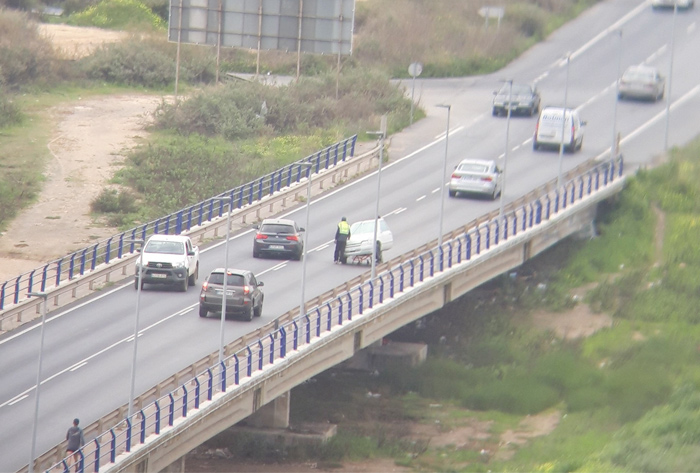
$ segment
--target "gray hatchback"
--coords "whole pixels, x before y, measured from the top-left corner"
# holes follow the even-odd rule
[[[249,321],[256,317],[261,317],[264,299],[264,294],[260,288],[264,285],[261,281],[258,281],[252,272],[247,270],[217,268],[213,270],[203,283],[200,295],[200,304],[199,313],[200,317],[206,317],[209,312],[222,313],[222,300],[224,292],[224,271],[227,275],[226,284],[226,316],[240,316],[245,320]]]

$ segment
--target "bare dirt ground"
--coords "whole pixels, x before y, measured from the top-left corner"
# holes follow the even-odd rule
[[[86,99],[62,105],[50,112],[55,122],[55,131],[48,147],[53,158],[46,171],[44,187],[36,203],[27,209],[10,224],[7,231],[0,235],[0,281],[4,281],[86,246],[91,242],[115,234],[116,230],[94,220],[90,214],[90,203],[106,185],[123,160],[123,152],[147,135],[144,129],[161,98],[147,95],[118,95]],[[446,432],[432,426],[412,425],[405,427],[417,439],[429,439],[431,446],[452,446],[479,450],[484,455],[501,459],[507,458],[532,438],[550,433],[560,422],[560,413],[556,411],[526,417],[516,429],[507,431],[493,439],[489,423],[474,421]],[[210,472],[241,472],[300,473],[322,471],[365,473],[376,472],[405,472],[413,470],[397,466],[390,458],[348,463],[331,468],[317,463],[285,464],[254,464],[210,456],[206,458],[187,460],[187,471]],[[533,315],[531,322],[542,329],[552,331],[562,338],[586,337],[599,329],[611,325],[611,319],[603,314],[594,314],[582,303],[566,314],[541,312]],[[77,28],[60,25],[42,25],[42,29],[68,57],[86,54],[102,43],[121,40],[123,34],[91,28]]]
[[[90,216],[90,203],[107,184],[123,161],[123,151],[132,147],[147,134],[144,130],[161,98],[147,95],[117,95],[91,98],[64,104],[48,112],[54,124],[53,136],[47,146],[52,158],[45,171],[45,180],[42,191],[35,203],[20,214],[0,236],[0,281],[5,281],[89,245],[96,240],[105,238],[117,233],[117,229],[108,227]],[[88,53],[100,43],[120,40],[122,33],[91,28],[79,28],[62,25],[41,25],[42,33],[53,39],[56,49],[74,55]]]

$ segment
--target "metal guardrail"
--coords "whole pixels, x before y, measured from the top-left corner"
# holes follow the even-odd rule
[[[195,229],[200,229],[208,223],[219,220],[225,213],[227,202],[207,200],[109,238],[59,259],[47,263],[43,266],[0,284],[0,331],[9,330],[37,316],[39,309],[35,307],[28,317],[23,312],[26,306],[35,306],[39,303],[26,295],[32,291],[54,292],[63,285],[73,298],[78,297],[77,287],[85,283],[92,289],[95,278],[85,280],[86,276],[97,275],[107,264],[126,272],[122,259],[131,256],[135,257],[135,245],[128,240],[146,239],[153,234],[190,234]],[[231,199],[233,211],[249,208],[271,196],[278,195],[311,175],[341,165],[354,156],[357,134],[323,150],[248,183],[216,196]],[[303,163],[313,163],[310,167],[300,165]]]
[[[510,205],[500,218],[498,210],[453,231],[439,248],[435,241],[381,265],[374,280],[362,275],[312,300],[307,306],[312,309],[300,316],[298,308],[283,315],[275,321],[226,346],[224,360],[219,364],[217,351],[171,377],[138,398],[136,413],[126,419],[126,405],[85,428],[86,437],[95,437],[79,451],[78,472],[95,471],[115,463],[120,455],[127,454],[151,436],[163,433],[196,410],[205,409],[214,398],[237,389],[244,389],[247,382],[265,369],[292,356],[301,348],[323,341],[334,329],[351,321],[376,305],[401,296],[427,279],[463,263],[483,257],[509,239],[545,223],[570,207],[622,178],[623,162],[619,159],[598,164],[588,161],[566,175],[563,187],[558,189],[550,182]],[[69,473],[67,458],[63,458],[63,442],[35,460],[35,470]]]

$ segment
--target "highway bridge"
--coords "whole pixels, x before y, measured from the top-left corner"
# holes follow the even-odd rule
[[[446,155],[449,170],[465,157],[505,158],[507,148],[505,203],[519,209],[523,198],[534,191],[557,180],[560,164],[564,175],[586,162],[605,162],[614,139],[613,129],[620,132],[625,174],[652,163],[664,150],[664,143],[683,145],[698,133],[700,73],[694,66],[700,46],[694,9],[686,12],[653,11],[647,1],[616,0],[600,3],[496,74],[473,78],[418,81],[417,96],[429,117],[390,138],[390,163],[381,172],[380,211],[395,233],[396,247],[386,255],[389,260],[414,251],[423,254],[438,237],[441,189],[447,179],[442,174],[442,159]],[[70,306],[52,311],[46,326],[45,359],[36,451],[47,452],[60,442],[74,416],[89,425],[122,408],[128,399],[135,302],[132,282],[113,284]],[[156,472],[202,438],[226,426],[215,422],[222,412],[234,419],[270,403],[284,412],[284,397],[294,380],[326,368],[322,363],[304,373],[294,372],[286,353],[280,362],[280,338],[265,338],[261,370],[239,356],[239,377],[250,365],[252,383],[243,383],[230,393],[205,396],[210,381],[200,380],[200,410],[187,411],[189,421],[165,419],[161,435],[151,434],[129,446],[131,453],[101,465],[100,471],[126,469],[139,465]],[[144,393],[218,351],[219,320],[197,317],[197,291],[179,293],[153,290],[141,295],[136,393]],[[331,242],[336,221],[344,214],[351,222],[374,217],[377,194],[377,173],[369,173],[332,189],[311,202],[306,283],[307,304],[338,288],[367,284],[367,267],[332,265]],[[0,391],[0,425],[4,426],[0,440],[0,471],[17,471],[27,464],[31,439],[35,373],[39,331],[36,325],[15,330],[0,338],[0,357],[3,361],[3,382]],[[568,105],[578,108],[587,123],[582,152],[559,157],[558,152],[533,152],[531,139],[536,119],[513,116],[506,143],[506,119],[491,116],[491,94],[506,79],[538,83],[545,105],[561,105],[566,91]],[[252,230],[243,227],[229,240],[230,265],[252,269],[265,282],[266,302],[262,317],[251,323],[232,321],[226,325],[227,356],[250,344],[261,330],[299,305],[301,265],[297,262],[252,259]],[[343,301],[343,323],[330,326],[337,353],[329,363],[371,343],[379,335],[420,314],[402,316],[389,299],[373,302],[373,308],[359,318],[359,293],[353,296],[353,324],[368,324],[357,337],[358,325],[346,324],[347,300]],[[670,71],[672,29],[675,33],[672,77],[667,78],[669,102],[616,102],[615,88],[618,66],[645,63]],[[444,239],[470,223],[492,221],[499,202],[459,198],[444,201]],[[516,233],[487,250],[503,259],[502,271],[535,252],[522,239],[536,229],[518,227],[538,214],[518,209]],[[469,288],[467,283],[452,284],[448,291],[441,276],[424,277],[426,285],[404,290],[421,296],[428,311]],[[204,247],[202,274],[222,264],[224,249],[223,242]],[[465,279],[475,273],[475,283],[489,275],[477,270],[481,263],[466,263],[466,240],[462,245],[462,267],[449,269]],[[160,458],[150,457],[149,447],[156,437],[170,445]],[[437,104],[451,104],[449,147],[445,148],[446,114]],[[300,223],[305,217],[304,206],[282,212]],[[562,236],[555,218],[550,224],[552,243]],[[576,204],[564,206],[560,199],[558,212],[573,211]],[[294,344],[294,328],[286,330],[286,342]],[[239,408],[229,399],[240,396],[247,407]],[[211,385],[218,384],[220,373],[212,372]],[[373,287],[373,298],[379,298],[382,287]],[[363,304],[368,304],[369,289],[363,289]],[[297,351],[311,358],[311,350],[302,348]],[[401,271],[395,269],[394,292]],[[386,280],[382,291],[390,291],[391,281]],[[230,367],[235,384],[236,361]],[[112,426],[104,425],[93,437]],[[330,310],[338,316],[339,305]],[[423,262],[436,261],[434,254]],[[215,359],[201,370],[217,364]]]

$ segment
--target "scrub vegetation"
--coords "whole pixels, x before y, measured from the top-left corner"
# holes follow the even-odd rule
[[[356,2],[354,55],[342,58],[336,98],[336,57],[304,54],[301,61],[301,81],[278,89],[240,82],[215,85],[217,59],[214,47],[181,45],[179,77],[181,91],[188,99],[173,103],[164,101],[148,143],[130,153],[125,170],[114,178],[120,190],[108,189],[93,202],[93,212],[107,215],[109,224],[124,227],[159,216],[239,184],[350,135],[376,128],[381,115],[388,114],[390,131],[400,130],[409,123],[410,105],[400,90],[389,84],[390,77],[405,77],[409,61],[423,62],[423,77],[454,76],[493,72],[587,6],[594,0],[563,0],[555,2],[505,1],[505,15],[499,25],[492,19],[488,27],[478,13],[481,2],[463,1],[370,0]],[[34,0],[3,2],[9,8],[0,11],[0,134],[19,135],[30,132],[21,130],[43,121],[38,115],[48,108],[34,107],[31,115],[19,104],[33,101],[49,105],[68,90],[81,90],[82,95],[112,92],[116,89],[170,93],[174,84],[177,46],[166,39],[169,2],[165,0],[63,0],[51,4],[64,10],[61,16],[42,15],[41,21],[121,30],[131,34],[125,41],[101,45],[91,55],[67,61],[54,51],[48,39],[40,35],[28,12],[40,5]],[[0,227],[35,198],[48,154],[34,156],[36,160],[16,167],[5,140],[0,145],[0,166],[9,171],[0,174]],[[256,72],[256,53],[223,47],[219,64],[220,72]],[[263,50],[259,65],[261,72],[296,76],[296,54]],[[168,168],[169,186],[160,175],[141,177],[143,171]],[[415,111],[415,120],[423,116],[421,109]],[[199,158],[195,167],[190,153]],[[269,112],[262,113],[263,102]]]

